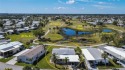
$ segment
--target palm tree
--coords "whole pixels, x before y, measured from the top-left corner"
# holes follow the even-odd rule
[[[52,59],[55,65],[56,68],[57,66],[56,67],[57,59],[57,55],[55,53],[52,55]]]
[[[105,52],[102,54],[102,58],[104,58],[105,62],[105,67],[106,65],[106,59],[108,56]]]
[[[69,61],[68,57],[65,57],[64,62],[65,60],[66,68],[67,70],[68,64],[68,59]]]

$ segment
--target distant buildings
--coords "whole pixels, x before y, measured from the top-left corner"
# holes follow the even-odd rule
[[[25,26],[25,22],[21,21],[23,22],[18,22],[16,25],[17,28],[23,28]]]
[[[25,53],[20,55],[20,56],[17,57],[17,59],[19,62],[23,62],[27,63],[32,64],[37,60],[43,55],[44,55],[46,51],[43,45],[39,45],[29,50]]]

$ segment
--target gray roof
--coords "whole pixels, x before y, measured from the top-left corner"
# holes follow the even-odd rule
[[[71,48],[55,48],[52,50],[52,54],[55,54],[53,53],[60,55],[75,55],[75,50]]]
[[[94,48],[87,48],[87,49],[91,54],[94,58],[96,60],[103,59],[102,56],[102,54],[98,49]]]
[[[25,56],[29,58],[33,58],[35,56],[40,52],[44,50],[45,50],[43,45],[39,45],[27,51],[26,53],[21,55],[21,56]]]
[[[102,50],[106,50],[107,49],[103,48],[107,46],[99,46],[98,48]]]

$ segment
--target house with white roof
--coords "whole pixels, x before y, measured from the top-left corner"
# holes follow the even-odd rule
[[[14,30],[10,29],[5,32],[8,34],[13,34],[14,32]]]
[[[0,45],[0,56],[5,57],[11,56],[12,55],[22,50],[23,48],[23,44],[17,41],[13,41],[15,42],[11,42],[4,44]]]
[[[82,53],[85,58],[86,66],[87,64],[88,69],[92,69],[97,67],[95,66],[99,64],[99,63],[103,63],[104,65],[105,61],[103,57],[102,59],[102,53],[96,48],[84,48],[86,49],[82,49]],[[109,62],[107,61],[106,61],[107,63]]]
[[[68,58],[68,64],[71,65],[77,65],[80,61],[79,60],[79,56],[75,54],[75,50],[71,48],[55,48],[52,50],[52,54],[56,54],[58,58],[57,57],[58,61],[57,63],[60,64],[65,64],[64,60],[66,59],[64,58]]]
[[[6,38],[2,35],[0,35],[0,40]]]
[[[21,21],[23,22],[18,22],[16,25],[17,28],[21,28],[23,26],[24,28],[25,22]]]
[[[40,22],[38,21],[33,21],[31,27],[36,27],[34,28],[38,27]]]
[[[31,49],[30,49],[25,53],[18,56],[17,59],[19,62],[24,62],[30,64],[32,64],[36,61],[43,55],[44,55],[46,51],[44,46],[43,45],[39,45],[35,47]]]
[[[13,24],[10,20],[7,20],[6,23],[3,24],[3,26],[9,26]]]
[[[110,58],[115,59],[118,61],[125,62],[125,49],[121,48],[117,48],[112,46],[106,46],[99,48],[109,55]]]

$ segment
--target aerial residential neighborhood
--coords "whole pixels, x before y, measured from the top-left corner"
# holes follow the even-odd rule
[[[25,70],[39,69],[66,70],[95,70],[108,69],[110,70],[115,69],[124,70],[125,64],[125,55],[124,57],[125,51],[125,36],[124,15],[111,15],[107,17],[107,15],[86,15],[88,16],[82,15],[67,15],[69,16],[63,15],[37,15],[35,16],[31,14],[27,15],[22,15],[16,14],[20,17],[16,19],[14,18],[17,16],[10,15],[6,16],[1,15],[0,18],[1,18],[0,23],[1,21],[0,42],[0,65],[5,67],[0,67],[0,69]],[[91,18],[89,17],[92,16]]]
[[[123,0],[0,0],[0,70],[125,70],[125,1]]]

